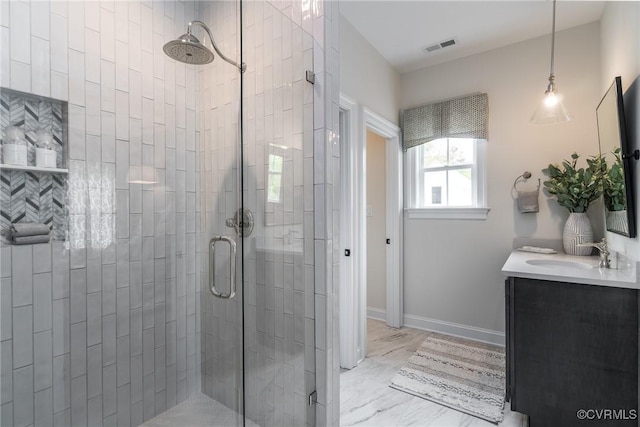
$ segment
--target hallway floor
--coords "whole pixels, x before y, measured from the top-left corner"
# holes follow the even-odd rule
[[[388,327],[384,322],[368,319],[368,355],[364,361],[353,370],[343,370],[340,376],[340,405],[341,409],[340,422],[341,426],[387,427],[391,426],[476,427],[495,427],[495,424],[488,422],[389,387],[392,378],[395,374],[417,349],[424,339],[433,333],[409,328],[396,329]],[[498,427],[526,427],[526,417],[516,412],[511,412],[506,402],[504,420]]]

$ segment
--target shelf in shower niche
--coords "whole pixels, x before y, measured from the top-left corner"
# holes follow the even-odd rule
[[[67,208],[68,182],[70,176],[68,158],[68,136],[69,107],[68,102],[0,87],[0,131],[11,125],[22,129],[27,143],[27,164],[33,166],[20,166],[0,163],[0,194],[0,230],[7,230],[13,223],[25,221],[51,224],[51,235],[53,240],[64,240],[68,234],[69,224],[69,212]],[[53,139],[51,148],[56,151],[56,168],[45,168],[36,166],[37,134],[39,130],[51,131]]]
[[[68,174],[68,169],[56,168],[50,168],[31,166],[25,166],[4,164],[0,164],[0,170],[17,170],[35,172],[55,173]]]

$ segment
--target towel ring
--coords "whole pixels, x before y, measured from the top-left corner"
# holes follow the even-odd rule
[[[525,181],[533,176],[530,172],[526,171],[515,179],[512,189],[512,193],[515,192],[514,199],[515,197],[517,209],[521,213],[535,213],[539,212],[539,205],[538,200],[541,181],[538,178],[538,186],[533,190],[518,190],[517,185],[521,180]]]
[[[525,181],[531,178],[532,176],[531,172],[527,171],[524,172],[514,180],[513,186],[513,190],[515,190],[517,195],[518,191],[517,185],[521,179]],[[541,183],[539,178],[538,180],[538,185],[537,190],[539,190]]]

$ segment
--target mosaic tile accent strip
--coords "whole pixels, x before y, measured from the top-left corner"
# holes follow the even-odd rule
[[[28,160],[30,165],[35,164],[35,151],[37,139],[36,134],[39,130],[47,130],[52,132],[57,156],[58,167],[64,167],[63,132],[63,109],[62,102],[51,99],[42,98],[0,88],[0,128],[0,137],[4,138],[4,131],[7,126],[15,126],[23,129],[28,145]]]
[[[10,116],[6,113],[10,110],[10,106],[8,103],[8,98],[4,97],[5,96],[0,96],[0,128],[3,129],[10,125]]]
[[[66,193],[66,179],[63,175],[46,173],[3,170],[0,174],[0,229],[3,235],[9,228],[12,223],[29,222],[42,223],[52,225],[52,239],[57,240],[64,240],[67,232]]]
[[[5,224],[10,223],[11,219],[11,186],[10,173],[7,171],[0,173],[0,223],[3,229]]]
[[[66,179],[64,175],[47,173],[4,170],[0,173],[0,235],[4,236],[12,223],[27,222],[44,223],[52,226],[52,239],[57,240],[64,240],[67,234]],[[28,160],[31,165],[35,164],[36,133],[40,130],[48,130],[52,132],[57,154],[57,165],[64,168],[64,107],[62,101],[44,98],[0,88],[0,137],[4,137],[4,131],[8,125],[23,128],[28,145]]]

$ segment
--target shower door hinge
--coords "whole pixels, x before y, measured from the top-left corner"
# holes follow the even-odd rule
[[[308,406],[312,406],[317,403],[317,391],[314,390],[313,392],[309,394],[308,399]]]
[[[307,70],[306,73],[306,78],[307,82],[312,83],[310,84],[315,84],[315,73],[312,71],[311,70]]]

